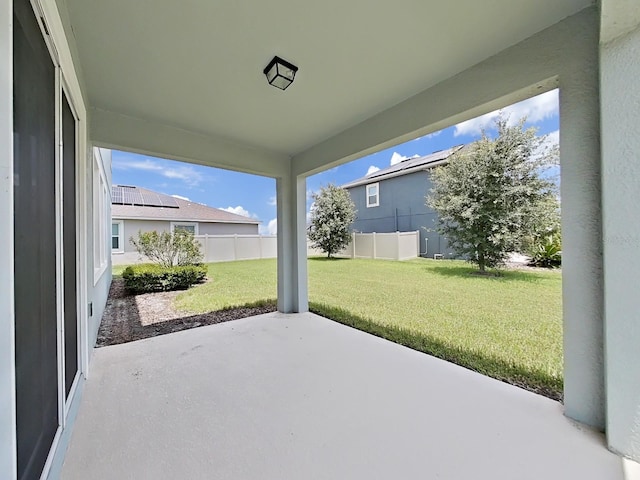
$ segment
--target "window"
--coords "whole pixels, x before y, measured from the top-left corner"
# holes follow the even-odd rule
[[[173,232],[177,230],[181,230],[190,232],[194,235],[198,235],[198,225],[199,224],[195,223],[175,222],[171,222],[171,231]]]
[[[111,244],[112,252],[119,253],[124,253],[124,246],[122,238],[123,236],[123,221],[112,221]]]
[[[375,184],[370,184],[366,186],[366,204],[367,208],[371,207],[375,207],[379,206],[379,183],[373,183]]]

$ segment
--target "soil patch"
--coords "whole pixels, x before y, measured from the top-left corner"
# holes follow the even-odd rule
[[[160,292],[135,295],[126,291],[123,278],[115,278],[112,282],[107,302],[98,333],[96,346],[99,347],[124,343],[202,326],[215,324],[270,312],[276,311],[276,305],[269,305],[261,307],[243,307],[192,315],[188,315],[175,309],[173,305],[173,299],[181,292]]]

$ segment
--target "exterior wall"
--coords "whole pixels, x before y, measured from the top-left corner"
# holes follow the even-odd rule
[[[603,221],[605,279],[605,339],[606,361],[605,370],[607,401],[607,438],[611,449],[640,462],[640,311],[637,300],[640,277],[640,150],[640,138],[638,134],[640,86],[640,27],[603,46],[601,52],[602,149]]]
[[[137,255],[137,252],[135,248],[130,242],[131,237],[137,238],[138,233],[139,231],[146,232],[154,231],[161,232],[169,232],[171,225],[169,221],[157,220],[159,221],[145,220],[123,220],[123,228],[124,234],[122,238],[125,253],[133,253]],[[111,255],[113,260],[120,254],[115,253]]]
[[[90,262],[89,272],[91,272],[90,279],[90,286],[88,290],[88,300],[92,307],[92,312],[88,312],[88,332],[89,346],[94,347],[100,323],[105,309],[112,278],[111,256],[107,254],[108,265],[97,280],[94,277],[93,255],[89,255]],[[111,165],[111,150],[100,148],[98,157],[102,163],[102,167],[107,180],[107,190],[110,196],[112,182]],[[94,246],[96,233],[93,227],[94,224],[93,219],[96,213],[91,210],[90,219],[87,223],[90,231],[90,236],[92,243],[90,252],[94,252]],[[106,230],[107,237],[102,240],[106,242],[107,249],[111,248],[110,225]],[[108,210],[106,220],[108,223],[110,216],[110,208],[111,204],[109,195],[107,203]],[[93,185],[96,184],[92,180],[90,183],[92,193],[90,199],[99,193],[93,191]],[[95,205],[93,201],[87,203],[92,206]],[[88,172],[93,172],[92,167]]]
[[[422,171],[379,181],[379,206],[366,208],[366,184],[347,189],[357,209],[357,217],[352,227],[354,231],[369,233],[374,232],[378,233],[420,231],[420,254],[431,258],[435,254],[442,254],[448,257],[453,257],[453,252],[448,246],[446,239],[435,231],[437,220],[437,214],[430,208],[426,206],[426,197],[432,187],[429,171]],[[371,183],[376,183],[374,178]]]
[[[226,223],[206,223],[200,222],[199,224],[198,231],[199,235],[258,235],[259,231],[257,224]]]

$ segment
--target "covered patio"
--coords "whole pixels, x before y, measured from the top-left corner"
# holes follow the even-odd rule
[[[260,1],[0,0],[0,205],[0,248],[0,332],[0,479],[57,478],[65,461],[64,478],[137,478],[165,474],[170,478],[391,478],[555,478],[620,478],[624,457],[640,462],[640,311],[636,305],[640,271],[640,148],[638,99],[640,95],[640,3],[632,0],[492,0],[369,2],[365,0],[309,2],[290,0]],[[462,122],[558,87],[559,91],[563,266],[564,401],[561,405],[308,314],[306,227],[307,176]],[[272,177],[277,185],[278,314],[97,351],[93,348],[111,277],[108,250],[110,148]],[[262,70],[275,54],[300,67],[293,84],[284,92],[268,84]]]
[[[509,480],[514,479],[540,479],[623,480],[623,460],[606,449],[604,436],[564,417],[559,403],[309,313],[289,315],[274,313],[96,350],[61,476],[62,480],[159,479],[365,479],[420,478]]]

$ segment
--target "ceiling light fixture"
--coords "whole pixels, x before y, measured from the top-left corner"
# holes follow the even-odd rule
[[[277,56],[274,56],[263,72],[266,76],[269,84],[282,90],[285,90],[294,80],[298,67],[284,60]]]

